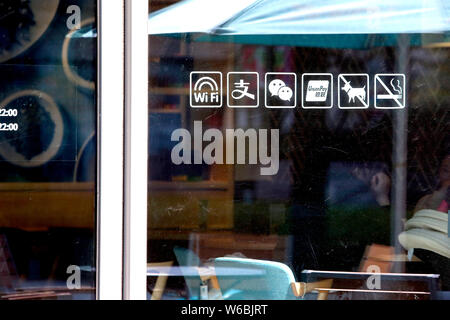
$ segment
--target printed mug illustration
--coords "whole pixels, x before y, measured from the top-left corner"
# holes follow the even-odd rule
[[[344,109],[363,109],[369,107],[369,94],[368,90],[369,86],[369,76],[366,74],[341,74],[338,78],[338,96],[339,108]]]
[[[294,108],[296,105],[296,95],[297,79],[295,73],[272,73],[266,73],[266,108]]]

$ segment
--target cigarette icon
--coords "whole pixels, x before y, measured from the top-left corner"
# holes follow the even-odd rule
[[[381,109],[400,109],[405,107],[405,74],[375,74],[375,92],[377,92],[375,96],[375,107]],[[377,104],[377,100],[379,102],[384,101],[383,104]]]

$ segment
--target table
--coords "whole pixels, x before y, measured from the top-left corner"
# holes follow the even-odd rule
[[[208,276],[231,277],[247,277],[264,276],[266,271],[260,269],[244,268],[240,268],[204,267],[182,266],[176,266],[170,267],[164,266],[158,267],[147,267],[147,276],[178,276],[191,277]]]
[[[333,279],[333,288],[321,288],[321,290],[336,293],[345,293],[351,295],[353,299],[365,299],[369,298],[378,299],[432,299],[435,292],[439,291],[439,285],[438,283],[439,275],[433,274],[418,274],[396,273],[381,273],[359,272],[327,271],[313,270],[304,270],[302,273],[302,280],[306,282],[312,282],[324,279]],[[378,277],[379,287],[371,287],[369,283],[374,276]]]

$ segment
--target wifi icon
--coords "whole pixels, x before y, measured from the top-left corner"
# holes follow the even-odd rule
[[[206,71],[195,71],[190,73],[190,106],[193,108],[220,108],[222,105],[222,73],[213,71],[214,72]]]

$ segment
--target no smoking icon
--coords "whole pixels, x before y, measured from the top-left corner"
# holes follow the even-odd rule
[[[406,88],[405,84],[406,82],[404,74],[375,74],[375,86],[374,90],[375,102],[375,108],[382,109],[401,109],[405,108],[406,102]]]

